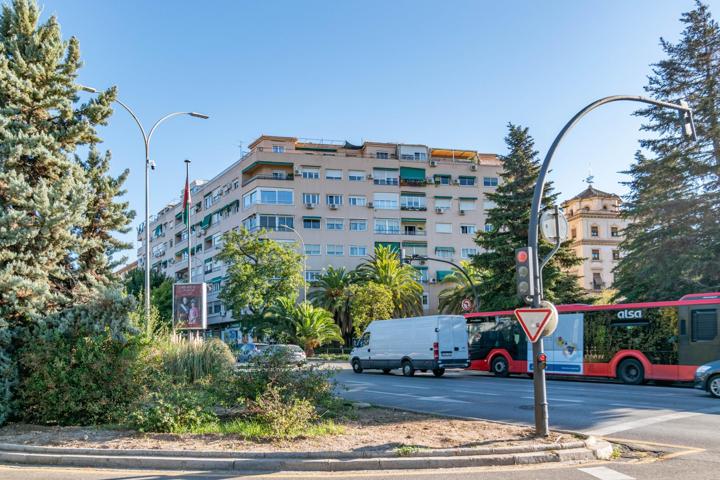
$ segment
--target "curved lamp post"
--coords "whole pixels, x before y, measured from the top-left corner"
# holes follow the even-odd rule
[[[534,191],[530,215],[530,220],[528,230],[528,245],[534,272],[532,282],[531,298],[533,308],[539,308],[543,299],[541,272],[539,268],[540,264],[538,257],[538,234],[539,212],[545,184],[545,180],[551,161],[558,146],[568,132],[589,112],[605,104],[621,101],[628,101],[644,103],[661,107],[673,109],[679,112],[684,125],[684,133],[693,140],[697,140],[692,110],[684,100],[677,104],[655,100],[640,96],[617,95],[605,97],[589,104],[570,119],[556,137],[546,155],[538,176]],[[541,369],[535,369],[534,376],[536,435],[541,436],[548,436],[548,407],[545,386],[545,371]],[[541,337],[537,342],[533,343],[533,358],[537,358],[544,350]]]
[[[207,120],[209,116],[201,113],[193,112],[176,112],[166,115],[158,120],[147,133],[138,117],[128,105],[118,99],[113,100],[123,107],[131,116],[140,130],[143,140],[145,152],[145,290],[145,312],[146,318],[149,318],[150,312],[150,295],[151,291],[150,282],[150,221],[149,217],[150,203],[149,195],[150,191],[150,169],[154,170],[155,166],[150,159],[150,142],[153,134],[159,125],[165,121],[173,117],[184,115]],[[95,88],[82,85],[78,85],[78,89],[87,92],[96,94],[100,92]],[[189,234],[189,224],[188,226],[188,236]]]

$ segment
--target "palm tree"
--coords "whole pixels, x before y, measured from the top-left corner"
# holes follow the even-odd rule
[[[351,344],[353,335],[353,323],[350,314],[350,296],[349,287],[353,284],[355,275],[351,272],[348,272],[344,267],[336,268],[329,266],[319,278],[311,284],[312,289],[308,296],[309,300],[316,306],[324,308],[333,314],[336,323],[340,328],[342,334],[346,344]]]
[[[283,342],[292,340],[294,337],[294,326],[292,322],[297,308],[295,300],[289,297],[281,297],[267,310],[263,321],[261,331],[268,334],[277,340]]]
[[[388,246],[379,245],[375,249],[374,255],[370,259],[359,265],[356,271],[360,279],[364,281],[370,281],[387,286],[393,294],[394,317],[404,317],[421,314],[422,310],[422,297],[423,289],[418,280],[420,274],[412,266],[402,263],[396,250]]]
[[[442,284],[447,286],[439,293],[439,311],[445,313],[461,314],[463,311],[461,304],[464,299],[469,299],[474,302],[478,292],[474,292],[472,286],[466,277],[458,269],[453,268],[452,273],[443,278]],[[482,282],[482,274],[468,262],[461,262],[461,265],[472,279],[476,287]],[[474,305],[475,310],[479,309],[480,305]]]
[[[314,349],[324,344],[334,341],[343,342],[341,332],[331,313],[323,308],[317,307],[308,302],[303,302],[293,311],[292,323],[295,329],[295,338],[303,347],[308,357],[314,355]]]

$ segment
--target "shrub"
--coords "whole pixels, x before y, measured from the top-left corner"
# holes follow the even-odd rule
[[[216,400],[204,391],[180,386],[169,386],[161,391],[151,393],[131,411],[128,417],[128,425],[142,432],[179,433],[196,429],[207,423],[217,422],[217,416],[211,411]]]
[[[268,426],[273,438],[280,439],[290,439],[301,435],[310,428],[312,424],[317,418],[317,414],[313,405],[307,400],[285,395],[282,390],[274,386],[270,386],[257,400],[255,404],[257,417]]]
[[[185,339],[175,336],[160,344],[162,362],[165,369],[176,381],[191,384],[209,377],[223,377],[230,373],[235,364],[235,359],[229,347],[223,342],[217,339],[204,340],[200,339]]]

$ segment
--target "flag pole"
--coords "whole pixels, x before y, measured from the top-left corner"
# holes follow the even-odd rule
[[[191,256],[192,258],[191,243],[192,234],[191,233],[190,210],[190,205],[191,199],[189,189],[189,166],[191,162],[189,159],[184,160],[186,167],[186,183],[184,195],[184,199],[186,204],[184,213],[187,224],[186,226],[187,230],[187,238],[188,260],[188,283],[192,283]]]

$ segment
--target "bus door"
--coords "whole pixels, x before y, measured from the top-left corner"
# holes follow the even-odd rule
[[[700,365],[707,362],[720,359],[720,305],[694,305],[680,308],[679,329],[680,338],[679,347],[679,360],[681,365]]]

